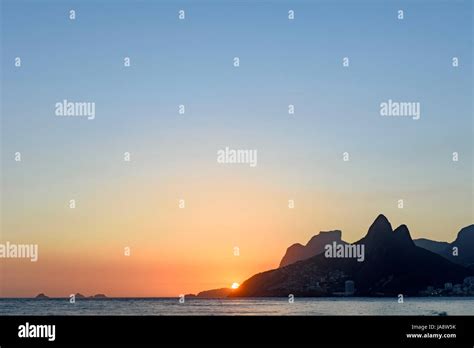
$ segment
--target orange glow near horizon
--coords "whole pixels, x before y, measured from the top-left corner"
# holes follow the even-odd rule
[[[41,196],[28,203],[12,200],[8,207],[4,207],[2,240],[14,243],[38,243],[38,262],[21,259],[2,260],[0,264],[1,284],[0,297],[31,297],[41,293],[55,298],[79,292],[87,296],[103,293],[110,297],[173,297],[177,294],[196,294],[202,291],[227,287],[237,280],[242,282],[255,274],[276,268],[288,247],[295,243],[305,244],[321,230],[341,229],[344,241],[353,242],[364,236],[373,220],[380,212],[383,204],[374,199],[348,209],[342,215],[338,207],[355,200],[364,201],[364,197],[309,190],[291,192],[296,204],[294,209],[288,209],[288,193],[260,178],[267,178],[264,171],[258,178],[240,178],[234,173],[220,173],[223,177],[197,178],[184,183],[163,179],[158,184],[151,180],[146,186],[141,180],[124,183],[121,188],[121,195],[117,197],[114,182],[105,182],[93,199],[84,202],[74,210],[61,205],[61,199],[52,200],[61,194],[52,190],[48,200],[39,204]],[[396,206],[382,210],[394,227],[406,222],[413,238],[422,236],[451,242],[461,227],[468,225],[468,220],[452,225],[448,220],[436,215],[436,228],[450,233],[419,234],[433,225],[415,215],[403,215]],[[184,209],[179,208],[177,200],[184,196],[186,204]],[[130,248],[129,257],[123,253],[126,247]],[[238,257],[234,253],[234,247],[239,247]]]

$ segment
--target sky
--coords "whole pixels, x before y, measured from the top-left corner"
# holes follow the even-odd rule
[[[394,227],[407,223],[412,236],[452,242],[461,228],[473,223],[472,2],[468,1],[160,1],[2,1],[1,6],[1,175],[1,242],[39,244],[39,262],[19,259],[0,259],[0,297],[34,296],[41,291],[51,296],[104,293],[110,296],[175,296],[240,283],[253,274],[277,267],[287,247],[296,242],[304,244],[319,231],[341,229],[345,241],[353,242],[363,237],[379,212],[386,215]],[[258,150],[258,166],[218,164],[215,152],[226,147]],[[55,103],[65,100],[96,103],[95,119],[55,116]],[[421,119],[380,116],[380,103],[390,100],[420,103]],[[178,20],[178,10],[185,9],[186,19]],[[295,105],[295,115],[288,115],[288,104]],[[132,154],[130,163],[123,160],[124,151]],[[69,10],[76,10],[76,20],[69,20]],[[288,20],[288,10],[295,10],[295,20]],[[233,67],[233,57],[240,57],[240,67]],[[459,57],[459,67],[452,67],[452,57]],[[22,162],[15,162],[14,153],[21,152]],[[452,161],[452,152],[459,152],[459,162]],[[130,57],[131,67],[124,67],[124,57]],[[185,115],[177,113],[180,104],[185,105]],[[76,200],[76,209],[69,209],[69,200]],[[131,247],[131,256],[124,256],[124,247]],[[349,57],[349,67],[342,66],[343,57]],[[21,57],[21,67],[15,67],[15,57]],[[349,152],[350,161],[343,161],[343,152]],[[294,200],[296,206],[289,210],[287,201]],[[185,209],[179,208],[179,199],[185,200]],[[398,200],[403,198],[404,208],[398,208]],[[401,8],[405,19],[396,18]],[[236,245],[241,256],[233,256]]]

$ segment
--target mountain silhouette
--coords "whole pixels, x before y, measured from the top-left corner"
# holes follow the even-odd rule
[[[431,251],[442,256],[446,248],[447,249],[450,245],[450,243],[446,242],[435,241],[423,238],[419,238],[421,239],[416,239],[415,238],[414,243],[418,246]]]
[[[220,289],[215,289],[203,291],[198,293],[195,297],[202,298],[224,298],[230,295],[234,290],[235,289],[227,288],[218,288]]]
[[[335,230],[333,231],[322,231],[318,234],[312,237],[308,243],[304,247],[302,244],[296,243],[290,246],[287,250],[279,265],[280,268],[299,261],[304,260],[319,254],[323,252],[325,245],[330,244],[335,241],[335,242],[340,243],[347,244],[346,242],[342,241],[341,237],[342,233],[340,230]]]
[[[474,269],[474,224],[465,227],[460,230],[455,241],[451,243],[444,242],[440,242],[422,238],[414,241],[416,245],[442,256],[455,263]],[[457,248],[457,255],[454,251],[454,248]]]
[[[407,295],[417,295],[429,286],[443,287],[445,282],[461,283],[465,277],[474,274],[471,270],[456,264],[428,250],[416,246],[406,225],[402,225],[393,230],[391,224],[384,215],[379,215],[369,228],[367,234],[357,242],[351,245],[355,248],[364,248],[365,258],[363,262],[359,262],[354,258],[349,257],[337,258],[326,257],[325,252],[307,259],[276,269],[257,274],[246,280],[233,292],[228,296],[287,296],[291,294],[298,296],[330,296],[343,293],[346,280],[354,280],[355,288],[355,294],[359,296],[391,296],[400,294]]]

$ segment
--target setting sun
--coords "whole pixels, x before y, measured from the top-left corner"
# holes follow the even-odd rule
[[[234,282],[231,286],[232,289],[237,289],[239,287],[239,283]]]

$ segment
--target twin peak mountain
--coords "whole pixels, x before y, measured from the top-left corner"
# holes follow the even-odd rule
[[[413,248],[415,244],[406,225],[401,225],[393,231],[391,225],[385,216],[381,214],[376,219],[370,227],[366,236],[354,244],[359,244],[363,245],[367,248],[383,247],[385,246],[405,248]],[[289,247],[281,261],[279,268],[284,267],[296,262],[307,259],[324,252],[325,246],[334,243],[341,245],[350,244],[342,240],[342,232],[339,230],[322,231],[317,235],[313,236],[308,243],[304,246],[302,244],[296,243]]]
[[[413,240],[406,225],[401,225],[394,230],[385,215],[379,215],[372,224],[363,238],[352,244],[363,246],[365,255],[364,262],[359,262],[353,258],[327,258],[324,253],[326,245],[335,243],[345,245],[350,244],[343,241],[341,231],[337,230],[320,233],[312,238],[306,245],[294,244],[288,248],[280,264],[279,268],[254,275],[243,283],[239,288],[230,292],[228,296],[286,296],[292,294],[296,296],[330,296],[343,292],[346,280],[354,281],[357,296],[390,296],[402,293],[406,295],[417,295],[428,287],[443,287],[445,283],[462,283],[464,278],[474,275],[474,225],[467,226],[458,234],[458,238],[452,243],[430,241],[426,239]],[[455,245],[459,252],[459,257],[452,256],[452,250]]]

